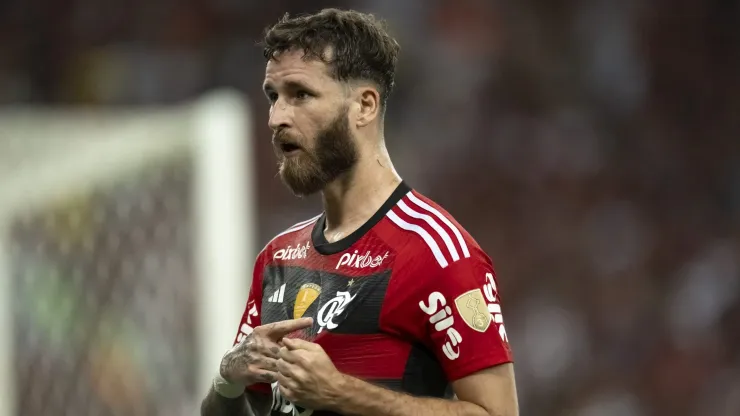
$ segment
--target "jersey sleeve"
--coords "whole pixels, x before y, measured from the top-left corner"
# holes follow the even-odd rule
[[[440,268],[435,264],[423,284],[418,286],[418,309],[422,313],[417,315],[421,321],[416,323],[422,328],[422,342],[432,349],[443,368],[448,380],[453,381],[487,368],[514,361],[512,355],[504,325],[500,298],[495,274],[490,259],[481,252],[471,252],[471,256],[450,264],[444,268]]]
[[[239,343],[257,327],[261,325],[262,303],[263,281],[264,269],[265,265],[264,252],[258,256],[254,267],[251,285],[245,309],[240,322],[239,328],[233,343],[234,346]],[[248,387],[249,390],[255,391],[267,394],[271,394],[271,388],[269,384],[256,384]]]

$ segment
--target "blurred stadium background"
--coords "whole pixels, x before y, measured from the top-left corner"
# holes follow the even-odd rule
[[[260,84],[265,64],[255,43],[264,28],[285,12],[304,12],[330,6],[376,12],[388,19],[403,48],[396,89],[387,118],[388,143],[397,167],[410,184],[447,207],[495,259],[504,298],[507,328],[515,352],[522,415],[589,416],[738,416],[740,408],[740,3],[732,0],[548,0],[274,0],[267,2],[248,0],[8,0],[0,1],[0,380],[0,416],[91,415],[193,415],[221,353],[237,328],[254,253],[280,229],[317,213],[317,199],[294,200],[276,178]]]

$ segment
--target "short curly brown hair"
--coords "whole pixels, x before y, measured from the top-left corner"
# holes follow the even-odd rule
[[[269,60],[288,50],[297,49],[304,51],[304,59],[318,59],[326,63],[330,68],[332,77],[340,81],[372,81],[378,88],[382,106],[385,107],[394,86],[396,68],[400,47],[398,43],[388,32],[385,22],[372,15],[350,10],[343,10],[328,8],[313,14],[291,17],[287,13],[274,25],[268,28],[261,44],[265,58]],[[327,47],[333,52],[330,59],[326,55]]]

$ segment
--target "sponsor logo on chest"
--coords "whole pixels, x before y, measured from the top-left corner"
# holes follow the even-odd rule
[[[373,256],[370,250],[364,254],[360,255],[358,250],[355,250],[352,254],[348,253],[344,253],[340,258],[335,268],[338,269],[343,266],[359,269],[370,268],[376,268],[382,265],[388,256],[388,251],[382,256],[379,255]]]
[[[307,258],[308,250],[310,247],[310,242],[306,242],[306,245],[298,245],[294,248],[290,246],[279,250],[274,253],[273,258],[275,260],[296,260],[303,259]]]

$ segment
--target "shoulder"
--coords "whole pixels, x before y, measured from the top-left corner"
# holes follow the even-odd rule
[[[448,212],[438,204],[417,191],[410,191],[393,207],[386,214],[386,225],[383,231],[384,240],[400,254],[401,262],[409,266],[424,267],[428,272],[445,270],[459,263],[465,263],[481,261],[491,262],[470,233]]]
[[[313,226],[323,214],[320,214],[309,219],[294,224],[271,238],[263,248],[258,255],[258,262],[266,263],[275,258],[290,256],[303,249],[307,250],[311,240],[310,236]]]

